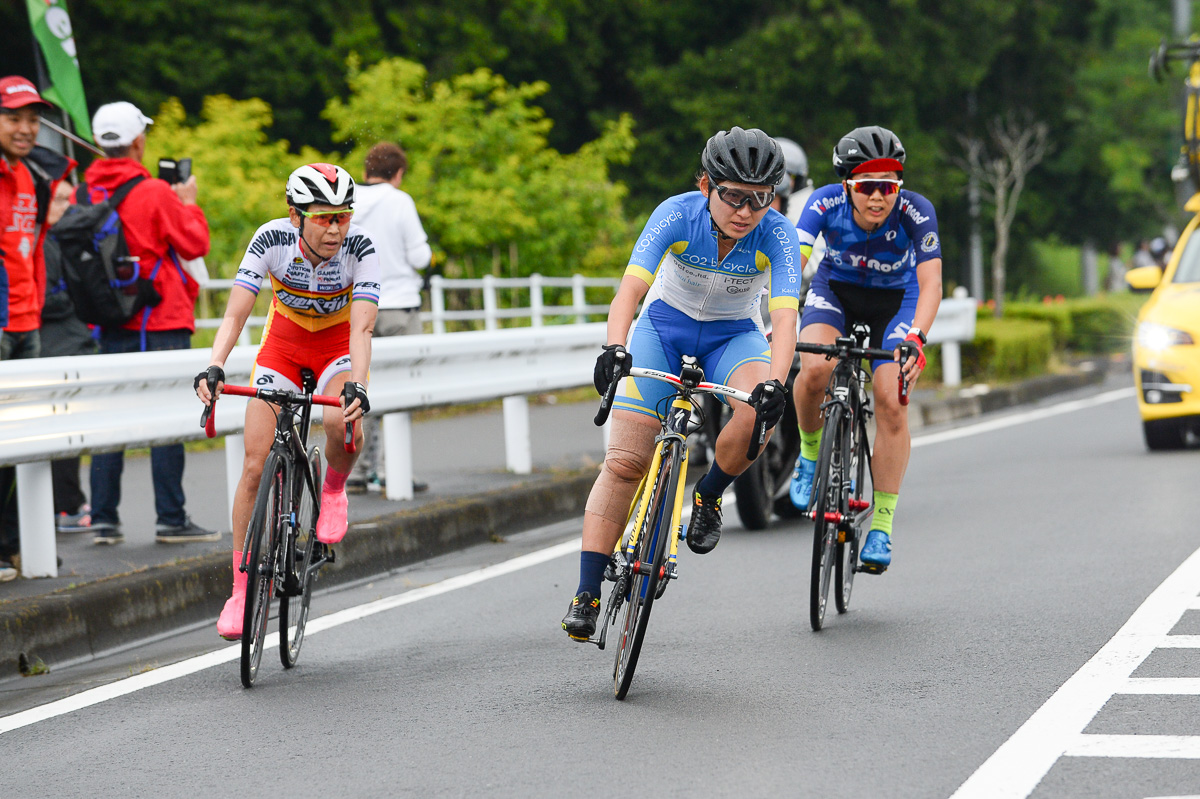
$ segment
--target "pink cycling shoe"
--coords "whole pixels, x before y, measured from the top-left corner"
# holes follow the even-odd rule
[[[344,489],[333,492],[323,487],[321,499],[321,507],[316,530],[316,538],[323,544],[335,544],[342,540],[347,530],[348,524],[348,498]]]
[[[226,601],[217,623],[218,634],[224,639],[232,641],[240,640],[242,633],[246,597],[244,585],[239,593],[235,588],[234,594]]]

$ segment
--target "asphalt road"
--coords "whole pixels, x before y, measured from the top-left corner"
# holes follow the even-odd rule
[[[1126,734],[1171,743],[1182,753],[1200,732],[1200,695],[1119,693],[1125,678],[1200,678],[1200,653],[1189,647],[1161,648],[1131,625],[1150,613],[1166,633],[1199,634],[1200,558],[1155,593],[1198,547],[1193,507],[1200,452],[1149,455],[1143,448],[1131,391],[1106,387],[1045,404],[918,438],[897,515],[893,569],[881,577],[859,575],[849,615],[828,614],[826,630],[812,634],[806,620],[811,532],[797,523],[744,533],[729,507],[722,544],[707,557],[681,553],[680,577],[656,606],[633,687],[624,703],[611,697],[612,651],[571,643],[557,626],[577,579],[573,545],[547,549],[577,537],[578,521],[530,532],[321,596],[313,604],[327,628],[310,633],[297,668],[285,673],[269,650],[256,688],[242,690],[233,661],[208,626],[62,672],[0,684],[4,711],[34,714],[0,719],[5,795],[182,797],[274,792],[294,796],[559,796],[574,795],[938,797],[959,796],[1156,797],[1200,794],[1200,759],[1130,756]],[[1124,641],[1148,642],[1145,658],[1099,657]],[[88,689],[124,694],[67,712],[53,700],[102,698]],[[1101,756],[1059,755],[1079,748],[1082,731]],[[173,669],[186,674],[144,688]],[[210,652],[215,665],[187,659]],[[387,607],[362,605],[397,596]]]

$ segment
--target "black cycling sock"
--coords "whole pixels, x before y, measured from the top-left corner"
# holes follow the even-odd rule
[[[737,477],[726,473],[717,465],[714,458],[714,462],[707,473],[696,483],[696,492],[707,497],[720,497]]]
[[[610,560],[610,556],[602,553],[587,551],[581,551],[580,564],[580,580],[576,596],[586,591],[594,599],[601,597],[601,586],[603,579],[603,573]]]

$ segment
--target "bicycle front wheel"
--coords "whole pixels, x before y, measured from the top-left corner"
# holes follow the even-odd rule
[[[818,631],[822,628],[836,553],[838,524],[826,520],[826,513],[838,510],[842,487],[843,466],[841,455],[844,450],[842,444],[845,409],[834,403],[827,408],[813,487],[814,530],[810,588],[810,623],[813,630]]]
[[[671,534],[670,528],[681,462],[680,444],[667,441],[655,480],[646,482],[643,491],[652,491],[651,500],[638,534],[638,543],[629,567],[629,591],[623,615],[620,639],[614,663],[614,692],[617,699],[624,699],[632,682],[659,582],[664,576],[666,555]]]
[[[320,508],[321,462],[319,449],[314,446],[308,452],[308,469],[312,477],[311,487],[300,474],[293,482],[293,504],[296,514],[289,541],[284,553],[284,561],[288,570],[279,612],[280,655],[284,668],[291,668],[296,664],[302,643],[310,606],[312,589],[319,566],[314,567],[314,554],[319,544],[314,536]]]
[[[846,472],[851,478],[849,496],[853,503],[846,503],[846,511],[853,521],[847,525],[848,533],[839,537],[835,575],[835,602],[838,613],[844,613],[848,610],[863,534],[856,520],[866,518],[870,510],[860,510],[863,502],[869,502],[867,498],[873,496],[873,484],[870,473],[870,445],[865,422],[860,414],[852,424],[853,435],[850,439],[848,452],[845,456]]]
[[[246,599],[241,642],[241,680],[245,688],[251,688],[257,675],[266,638],[270,603],[275,590],[278,550],[281,544],[280,520],[286,500],[286,464],[277,451],[272,450],[266,459],[245,544],[250,553],[247,575]]]

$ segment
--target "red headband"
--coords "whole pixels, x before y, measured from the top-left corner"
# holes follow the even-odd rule
[[[852,174],[871,172],[888,172],[892,171],[899,172],[903,171],[903,164],[898,160],[890,158],[881,158],[867,161],[852,170]]]

